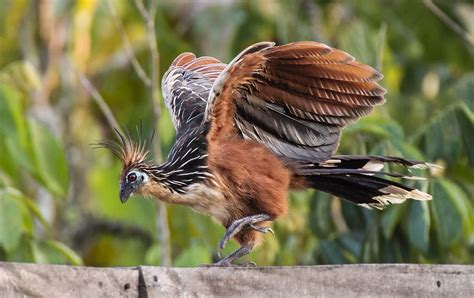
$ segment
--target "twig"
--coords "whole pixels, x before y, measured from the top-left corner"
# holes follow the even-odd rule
[[[473,37],[453,20],[445,13],[431,0],[423,0],[423,2],[428,9],[449,27],[463,39],[467,45],[473,49],[474,49],[474,37]]]
[[[107,0],[108,5],[115,24],[121,35],[126,54],[129,61],[137,74],[146,86],[150,86],[152,82],[143,69],[135,56],[134,51],[127,36],[122,23],[113,5],[110,0]]]
[[[155,126],[155,131],[156,135],[159,136],[159,119],[161,112],[158,94],[162,91],[157,83],[160,71],[159,66],[159,54],[156,42],[155,19],[158,4],[157,0],[150,0],[148,10],[146,14],[141,11],[141,14],[146,17],[147,38],[150,55],[151,73],[150,95],[153,114],[153,122]],[[170,235],[166,205],[158,200],[156,205],[157,209],[156,226],[159,233],[160,255],[161,265],[166,266],[171,266],[171,258]],[[157,137],[157,141],[153,143],[153,151],[157,160],[161,160],[161,148],[159,140],[159,137]],[[136,0],[135,2],[139,10],[145,10],[140,8],[144,4],[140,0]]]
[[[81,83],[83,86],[89,93],[96,103],[104,115],[109,124],[112,128],[116,128],[121,133],[123,133],[111,110],[110,109],[103,98],[97,90],[92,84],[86,77],[83,73],[78,73],[79,78]]]
[[[143,4],[142,0],[134,0],[136,6],[141,15],[145,21],[146,21],[148,17],[148,13],[146,9]]]
[[[150,62],[151,66],[151,79],[150,92],[151,102],[153,109],[153,116],[154,124],[158,129],[158,122],[161,112],[159,101],[157,95],[160,91],[159,85],[156,84],[158,79],[158,75],[160,71],[159,66],[159,56],[157,47],[156,42],[155,19],[157,7],[157,0],[151,0],[149,4],[149,10],[148,10],[146,23],[147,29],[147,37],[151,60]],[[161,147],[159,142],[154,142],[154,151],[155,155],[161,159]],[[157,135],[159,135],[159,132],[157,128]]]

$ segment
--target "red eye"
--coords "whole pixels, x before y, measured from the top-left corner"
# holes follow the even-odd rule
[[[133,182],[136,181],[137,177],[138,176],[134,173],[130,173],[129,175],[128,173],[127,179],[129,182]]]

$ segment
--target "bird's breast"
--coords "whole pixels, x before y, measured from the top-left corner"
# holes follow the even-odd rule
[[[230,215],[228,206],[227,201],[223,193],[216,187],[210,186],[203,183],[196,183],[188,186],[186,193],[182,195],[182,199],[186,202],[187,205],[191,207],[196,211],[210,216],[222,223],[227,222]]]

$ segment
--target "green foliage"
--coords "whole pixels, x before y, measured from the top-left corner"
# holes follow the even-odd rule
[[[21,238],[23,221],[22,220],[21,207],[17,201],[9,194],[3,194],[2,199],[0,213],[1,211],[0,243],[6,252],[10,252],[14,250],[19,244]]]
[[[64,151],[58,140],[46,129],[35,121],[24,117],[25,112],[21,94],[0,81],[0,124],[2,128],[0,132],[2,154],[0,161],[1,170],[0,175],[0,255],[4,255],[3,259],[9,260],[32,261],[43,263],[63,263],[82,264],[81,258],[63,243],[53,240],[52,230],[48,221],[43,215],[36,201],[30,198],[31,189],[22,178],[28,179],[29,183],[43,187],[48,194],[58,199],[65,198],[68,186],[67,176],[68,168]],[[37,238],[39,229],[49,236]],[[29,178],[23,175],[27,173]]]
[[[264,243],[249,257],[260,265],[276,265],[378,262],[474,263],[474,62],[472,50],[420,2],[406,1],[232,1],[227,4],[196,2],[159,1],[156,17],[156,40],[160,55],[158,68],[161,76],[177,53],[190,50],[200,55],[214,55],[226,62],[248,45],[263,40],[273,40],[282,43],[298,40],[317,40],[344,49],[361,61],[372,65],[384,72],[387,103],[372,114],[344,129],[339,154],[364,154],[393,155],[428,161],[445,167],[429,172],[413,169],[413,174],[427,176],[428,181],[404,181],[432,194],[434,199],[429,202],[412,201],[388,207],[385,211],[367,210],[321,193],[310,191],[291,194],[289,214],[275,223],[276,237],[266,235]],[[111,266],[161,263],[159,230],[156,226],[157,214],[152,201],[135,197],[122,206],[118,198],[118,174],[121,166],[108,152],[91,149],[90,144],[110,135],[111,130],[102,112],[80,83],[77,74],[82,73],[91,80],[119,122],[130,129],[142,122],[146,132],[154,127],[149,90],[129,62],[129,57],[107,1],[49,1],[43,5],[33,5],[31,1],[7,1],[0,2],[0,260]],[[172,265],[191,266],[210,262],[216,258],[216,245],[224,229],[208,218],[182,206],[167,206],[171,243]],[[146,30],[143,20],[133,1],[110,0],[139,63],[149,75],[151,69]],[[165,156],[174,141],[174,129],[162,102],[158,138]],[[460,14],[461,6],[470,4],[454,2],[443,4],[442,9],[468,31],[472,12],[465,10]],[[231,242],[224,254],[238,247]]]

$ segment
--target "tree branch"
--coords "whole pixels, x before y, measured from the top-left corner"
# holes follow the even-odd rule
[[[161,161],[162,155],[159,134],[159,119],[161,114],[159,93],[161,93],[160,86],[157,82],[159,77],[160,70],[159,61],[159,54],[156,42],[155,20],[158,2],[155,0],[150,0],[147,13],[142,12],[144,9],[141,0],[136,0],[135,2],[142,15],[146,17],[145,19],[147,32],[147,41],[150,54],[151,76],[150,97],[153,114],[153,121],[155,128],[155,132],[157,136],[157,141],[153,143],[153,151],[156,159]],[[160,253],[161,265],[166,266],[171,266],[171,258],[170,235],[166,205],[160,201],[156,201],[157,212],[156,223],[160,247]]]
[[[135,5],[140,13],[144,20],[145,21],[146,21],[148,17],[148,13],[144,5],[143,4],[142,0],[134,0],[135,4]]]
[[[467,45],[472,49],[470,50],[474,49],[474,37],[472,36],[453,20],[445,13],[431,0],[423,0],[424,5],[437,17],[443,22],[451,29],[462,38]]]
[[[147,38],[151,61],[150,60],[151,70],[151,79],[150,92],[151,102],[153,110],[153,116],[154,124],[156,127],[156,132],[159,137],[158,123],[161,112],[158,94],[161,92],[159,85],[156,84],[157,82],[160,70],[159,67],[159,55],[156,43],[155,19],[157,7],[157,0],[151,0],[149,4],[149,10],[147,14],[146,26],[147,28]],[[161,147],[159,142],[154,142],[154,152],[155,156],[161,160]]]
[[[119,132],[123,134],[123,133],[111,110],[110,109],[103,98],[98,91],[86,77],[85,75],[81,73],[77,73],[79,77],[80,81],[83,86],[89,93],[98,106],[101,111],[105,117],[107,121],[112,128],[116,128]]]
[[[107,0],[108,5],[115,24],[117,28],[121,35],[126,54],[129,61],[137,74],[146,86],[150,86],[152,84],[151,80],[147,75],[135,56],[134,51],[127,36],[122,23],[113,5],[110,0]]]

